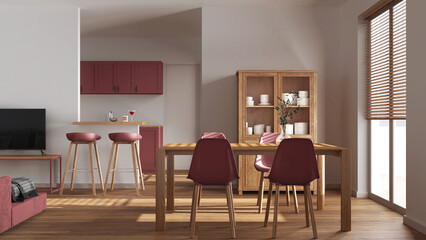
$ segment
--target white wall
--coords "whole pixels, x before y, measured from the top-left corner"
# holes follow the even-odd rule
[[[64,135],[72,127],[71,122],[78,120],[79,108],[79,87],[78,83],[79,77],[79,9],[72,7],[67,8],[41,7],[0,7],[0,71],[2,75],[0,82],[0,108],[46,108],[46,121],[47,146],[46,153],[66,155],[69,142]],[[33,178],[35,182],[47,183],[49,179],[49,162],[7,161],[0,161],[0,175],[19,176],[27,176]],[[1,155],[40,154],[40,151],[1,151]]]
[[[165,99],[164,112],[164,143],[196,142],[199,138],[200,134],[198,130],[199,126],[199,112],[198,108],[199,104],[199,89],[200,77],[199,70],[200,66],[192,64],[185,65],[171,64],[167,64],[166,71]],[[191,156],[175,156],[175,169],[189,169],[191,160]]]
[[[167,38],[145,38],[141,37],[129,38],[107,37],[84,37],[81,41],[81,60],[114,61],[152,61],[157,60],[163,62],[164,72],[164,95],[81,95],[81,119],[89,121],[104,121],[107,111],[113,111],[116,116],[123,116],[130,109],[136,109],[135,120],[147,121],[152,125],[163,125],[163,144],[186,141],[195,142],[198,137],[198,115],[197,105],[199,97],[198,93],[200,53],[200,38],[171,37]],[[189,169],[190,157],[185,156],[176,157],[175,169]],[[99,153],[107,159],[109,150]],[[123,179],[124,183],[128,183],[127,179]]]
[[[164,64],[200,64],[200,38],[192,37],[149,37],[135,37],[131,38],[117,37],[82,37],[81,42],[81,61],[88,61],[94,60],[105,61],[110,61],[114,60],[119,61],[163,61]]]
[[[404,223],[415,228],[426,235],[426,193],[425,188],[426,176],[425,172],[426,168],[426,153],[424,150],[426,131],[425,123],[426,121],[426,114],[424,110],[424,99],[426,88],[426,82],[424,78],[424,59],[426,52],[424,45],[426,41],[426,30],[424,27],[424,9],[426,9],[426,1],[420,0],[409,0],[407,3],[407,170],[406,174],[407,178],[407,196],[406,215],[404,219]]]
[[[365,79],[362,71],[363,49],[361,49],[363,38],[359,35],[363,30],[358,20],[359,15],[378,1],[364,0],[350,0],[345,2],[342,6],[326,7],[319,7],[317,10],[317,16],[326,37],[326,59],[325,57],[327,78],[326,85],[326,113],[327,117],[326,126],[326,140],[328,143],[335,144],[350,148],[352,152],[352,190],[355,195],[361,197],[366,197],[368,192],[368,180],[367,137],[367,127],[364,112],[364,91]],[[340,161],[330,156],[326,163],[327,174],[333,172],[338,174],[328,174],[327,179],[331,184],[340,182]]]

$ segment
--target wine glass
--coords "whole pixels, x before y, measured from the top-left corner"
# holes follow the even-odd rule
[[[128,111],[130,115],[130,121],[133,122],[134,122],[133,114],[134,115],[136,111],[137,110],[128,110]]]

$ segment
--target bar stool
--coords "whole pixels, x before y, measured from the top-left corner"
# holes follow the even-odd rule
[[[109,163],[106,177],[105,181],[104,196],[106,196],[109,175],[111,170],[111,166],[114,154],[114,166],[112,171],[111,190],[112,192],[113,190],[116,171],[118,154],[119,148],[119,144],[130,144],[131,146],[133,162],[134,174],[136,188],[136,192],[138,196],[140,195],[139,191],[137,171],[139,171],[139,178],[141,185],[142,190],[145,190],[139,154],[137,146],[137,141],[142,139],[142,136],[136,133],[120,132],[116,133],[109,133],[109,137],[113,142],[111,150]],[[136,160],[137,158],[137,167],[136,164]],[[114,148],[115,150],[115,156],[114,153]],[[136,154],[136,158],[135,157]]]
[[[98,150],[96,141],[102,138],[97,134],[93,133],[77,132],[72,133],[67,133],[66,136],[69,141],[71,141],[68,152],[67,159],[60,191],[59,195],[62,196],[65,181],[68,170],[71,154],[72,148],[75,144],[74,161],[72,170],[72,175],[70,189],[72,191],[74,187],[74,183],[76,167],[78,150],[78,144],[88,144],[89,149],[91,170],[92,186],[93,195],[96,196],[96,189],[94,175],[93,155],[92,150],[92,145],[94,145],[97,163],[99,176],[102,190],[104,190],[103,180],[102,175],[100,163]]]

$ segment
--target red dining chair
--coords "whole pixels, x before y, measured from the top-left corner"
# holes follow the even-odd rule
[[[201,139],[197,142],[189,171],[188,178],[194,181],[195,186],[193,194],[192,203],[190,224],[191,228],[191,238],[194,238],[195,234],[195,222],[198,204],[197,204],[199,196],[199,191],[202,185],[221,185],[226,186],[226,194],[228,206],[232,238],[236,238],[235,227],[235,217],[233,203],[232,181],[239,178],[232,149],[228,140],[215,138],[216,139]]]
[[[206,132],[202,134],[201,139],[210,139],[215,138],[222,139],[226,139],[225,135],[223,133],[219,132]],[[202,186],[200,186],[199,192],[198,203],[198,207],[200,206],[202,191]],[[194,187],[195,189],[195,184]]]
[[[259,207],[257,212],[262,213],[263,202],[264,184],[265,173],[269,173],[271,169],[272,164],[274,160],[274,155],[257,155],[255,161],[254,166],[256,170],[261,172],[259,185],[257,205]],[[260,138],[260,143],[275,143],[277,138],[280,133],[263,133]],[[293,186],[294,199],[295,205],[295,210],[297,214],[299,211],[297,199],[297,195],[295,186]],[[287,205],[290,205],[290,187],[286,184]]]
[[[226,138],[224,134],[220,132],[206,132],[202,134],[201,139],[212,138],[226,139]]]
[[[268,177],[270,182],[264,225],[266,228],[269,217],[270,204],[272,195],[272,185],[276,184],[273,233],[273,238],[276,238],[277,224],[277,217],[279,205],[279,197],[280,185],[299,185],[304,186],[305,208],[306,225],[309,227],[309,219],[308,208],[310,213],[314,238],[317,239],[317,234],[310,188],[310,183],[314,180],[319,178],[319,175],[316,157],[312,141],[310,139],[296,138],[292,139],[284,139],[278,147],[270,173]]]

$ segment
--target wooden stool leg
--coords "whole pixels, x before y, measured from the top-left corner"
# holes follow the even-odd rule
[[[63,180],[62,178],[61,188],[59,194],[61,197],[63,193],[64,185],[67,173],[70,160],[71,154],[73,143],[71,142],[70,144],[68,153],[66,162],[65,167],[63,174]]]
[[[194,197],[192,203],[192,209],[190,223],[191,229],[191,233],[190,237],[191,239],[195,237],[195,230],[196,224],[195,226],[196,220],[197,207],[198,199],[199,195],[200,185],[195,185],[193,197]]]
[[[270,206],[272,196],[273,184],[272,182],[269,182],[269,187],[267,203],[266,210],[265,214],[264,227],[267,227],[268,222],[269,218]]]
[[[78,145],[80,144],[76,143],[75,142],[75,147],[74,160],[72,172],[72,176],[70,190],[73,191],[74,185],[75,174],[76,168],[77,159],[78,149]]]
[[[93,156],[92,147],[92,143],[88,143],[89,151],[90,158],[89,156],[91,170],[92,186],[92,191],[94,196],[96,196],[96,188],[95,184],[94,169]]]
[[[227,185],[226,186],[226,194],[228,206],[229,216],[231,228],[231,232],[232,238],[236,238],[235,225],[235,219],[233,203],[232,194],[232,182]]]
[[[299,213],[299,209],[298,205],[297,194],[296,187],[294,184],[293,187],[294,200],[295,208],[295,212],[298,213]]]
[[[276,236],[277,228],[278,220],[277,220],[279,209],[279,196],[280,192],[279,188],[279,184],[276,184],[275,199],[274,217],[273,232],[273,237],[275,240]]]
[[[310,188],[308,194],[307,198],[308,196],[309,208],[311,217],[311,221],[312,225],[314,239],[317,239],[317,232],[315,220],[313,207],[312,200],[312,196],[310,190]],[[308,187],[309,189],[309,184]]]
[[[309,186],[307,189],[307,186],[304,186],[304,194],[305,210],[306,226],[308,227],[310,226],[309,219],[309,215],[308,196]]]
[[[104,188],[103,179],[102,174],[101,167],[100,163],[98,149],[97,144],[98,143],[94,142],[94,145],[96,157],[98,170],[99,177],[100,179],[101,189],[103,192]]]
[[[264,172],[261,172],[260,180],[259,185],[258,196],[257,205],[259,206],[258,213],[261,213],[262,211],[263,201],[264,185]]]
[[[291,201],[290,192],[290,186],[286,185],[286,192],[287,202],[287,206],[290,206]]]
[[[145,190],[145,186],[143,177],[143,173],[142,170],[140,157],[139,152],[137,147],[137,143],[136,141],[133,143],[135,147],[136,156],[138,165],[139,175],[141,185],[141,189],[144,191]]]
[[[104,192],[104,196],[106,196],[107,187],[108,183],[109,173],[110,175],[111,166],[113,158],[115,143],[113,142],[111,149],[109,162],[106,176],[105,183],[103,191]]]
[[[131,145],[132,157],[133,161],[134,175],[136,191],[137,196],[141,195],[140,194],[139,189],[138,176],[137,169],[137,165],[135,155],[135,147],[133,143]]]
[[[115,178],[117,165],[117,161],[119,148],[119,143],[115,143],[116,145],[115,151],[114,164],[112,176],[111,187],[111,191],[113,191]]]

